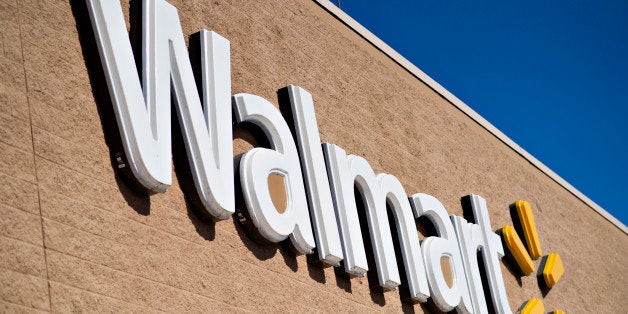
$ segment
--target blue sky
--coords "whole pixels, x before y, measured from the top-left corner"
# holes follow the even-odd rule
[[[628,226],[628,210],[624,209],[628,188],[628,1],[611,0],[493,1],[392,0],[386,1],[364,0],[341,0],[341,9],[347,13],[471,107],[526,150],[622,222]]]

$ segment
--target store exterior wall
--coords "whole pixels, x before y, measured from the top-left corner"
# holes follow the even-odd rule
[[[129,189],[111,161],[117,147],[109,134],[118,130],[109,113],[111,106],[87,10],[83,1],[44,0],[0,0],[0,181],[0,310],[31,311],[107,310],[112,311],[356,311],[373,310],[430,312],[430,305],[403,303],[397,291],[383,293],[369,287],[368,278],[347,278],[307,262],[306,256],[294,256],[281,246],[254,243],[234,218],[214,223],[199,220],[186,201],[178,181],[184,179],[175,168],[173,184],[166,193],[144,196]],[[493,230],[513,224],[508,208],[517,198],[531,202],[543,251],[560,253],[566,270],[558,284],[543,296],[536,275],[517,277],[502,263],[502,271],[510,304],[514,311],[531,296],[543,299],[546,310],[559,309],[576,313],[621,313],[628,305],[624,295],[628,282],[625,259],[628,248],[627,235],[532,164],[313,1],[174,1],[186,37],[204,28],[218,32],[231,42],[233,94],[243,92],[259,95],[277,104],[277,90],[293,83],[312,93],[322,141],[337,144],[349,153],[365,157],[376,172],[395,174],[410,195],[419,192],[433,195],[443,203],[450,214],[463,216],[460,198],[473,192],[487,199]],[[255,144],[249,133],[236,131],[234,156],[244,153]],[[122,1],[127,18],[138,13],[129,13],[130,1]],[[174,151],[175,158],[185,153]]]

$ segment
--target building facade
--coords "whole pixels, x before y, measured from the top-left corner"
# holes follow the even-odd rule
[[[126,166],[129,157],[121,140],[116,114],[89,9],[90,0],[0,0],[0,157],[0,303],[4,312],[124,311],[209,312],[396,311],[439,312],[433,301],[411,303],[404,295],[406,282],[394,291],[382,291],[375,276],[347,276],[340,267],[326,267],[313,255],[294,254],[287,245],[260,241],[244,222],[248,208],[241,190],[238,169],[242,155],[255,147],[270,147],[266,133],[245,123],[233,124],[233,154],[235,162],[235,215],[226,219],[208,219],[193,196],[195,189],[178,121],[172,119],[172,183],[164,193],[146,193],[134,183]],[[628,304],[623,296],[628,282],[625,259],[628,243],[624,226],[529,155],[432,80],[324,0],[256,1],[169,1],[178,11],[183,34],[194,60],[196,33],[203,28],[214,31],[230,41],[231,94],[246,93],[261,96],[279,108],[280,90],[293,83],[311,93],[321,142],[336,144],[350,154],[363,157],[376,173],[393,174],[408,194],[423,193],[436,197],[451,215],[465,217],[462,198],[472,193],[485,198],[493,231],[517,223],[512,208],[516,200],[525,200],[530,204],[543,254],[559,253],[565,272],[553,288],[543,286],[543,258],[534,260],[534,273],[521,276],[505,242],[506,258],[499,265],[511,311],[516,311],[531,298],[541,299],[547,312],[556,309],[577,313],[622,313]],[[136,54],[141,50],[142,1],[121,1],[123,14]],[[437,236],[423,219],[416,220],[417,238]],[[369,245],[368,219],[360,214],[363,239]],[[370,275],[376,272],[371,248],[366,245]],[[396,243],[397,262],[403,279],[404,273]]]

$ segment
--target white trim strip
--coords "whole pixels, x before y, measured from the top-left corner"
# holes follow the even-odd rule
[[[628,228],[621,222],[558,175],[517,144],[476,112],[409,61],[348,15],[341,10],[328,0],[313,0],[327,11],[377,48],[417,78],[426,84],[431,88],[496,137],[515,151],[548,176],[586,204],[625,233],[628,234]]]

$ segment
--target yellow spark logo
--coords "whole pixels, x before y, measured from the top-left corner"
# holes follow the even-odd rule
[[[531,207],[528,202],[521,200],[517,200],[512,208],[515,218],[513,216],[513,222],[515,226],[504,226],[501,230],[501,235],[507,249],[519,270],[524,276],[528,276],[534,272],[534,267],[533,260],[539,259],[542,255],[542,251],[537,232]],[[550,253],[544,258],[545,262],[542,268],[542,276],[538,276],[546,287],[551,288],[559,281],[564,272],[564,267],[559,254],[555,253]],[[542,300],[536,298],[532,298],[521,306],[519,313],[526,314],[544,313],[544,308]],[[565,313],[562,311],[556,310],[552,313]],[[523,235],[524,242],[519,236]]]

